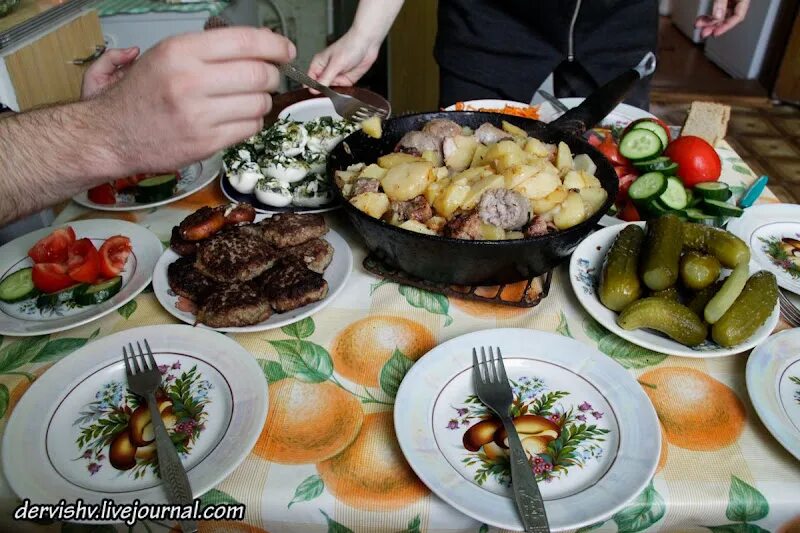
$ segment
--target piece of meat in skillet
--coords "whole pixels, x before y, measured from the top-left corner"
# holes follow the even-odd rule
[[[288,258],[278,262],[275,267],[266,273],[258,280],[261,285],[261,289],[275,311],[279,313],[287,312],[324,299],[328,292],[328,285],[325,279],[319,274],[308,269],[304,263],[297,260]]]
[[[546,235],[552,232],[558,231],[556,227],[552,222],[547,222],[542,216],[534,216],[530,223],[524,228],[523,232],[526,237],[536,237]]]
[[[328,232],[328,226],[323,216],[316,214],[305,214],[283,213],[274,215],[270,218],[264,220],[258,224],[262,231],[262,236],[267,243],[278,248],[285,248],[299,245],[313,238],[320,238]]]
[[[170,243],[170,248],[176,253],[181,256],[194,256],[196,253],[198,245],[200,241],[189,241],[181,237],[179,226],[174,226],[171,234]]]
[[[475,130],[475,136],[479,142],[487,145],[494,144],[505,139],[511,139],[512,135],[501,129],[489,123],[484,123]]]
[[[415,220],[423,223],[430,219],[433,215],[433,211],[431,206],[425,196],[421,195],[407,201],[391,201],[390,206],[391,217],[399,222],[410,220]]]
[[[293,258],[302,261],[310,270],[322,274],[332,261],[334,251],[332,246],[326,241],[322,239],[316,238],[296,246],[283,249],[284,257],[289,258]]]
[[[433,136],[441,141],[447,138],[456,136],[462,134],[462,126],[452,120],[444,119],[433,119],[424,125],[421,131],[426,134]]]
[[[270,318],[272,311],[269,303],[254,282],[246,282],[227,285],[219,288],[205,299],[200,306],[197,313],[197,318],[199,322],[214,328],[231,327],[241,327],[256,324]]]
[[[225,283],[242,282],[250,280],[265,272],[273,266],[278,257],[276,251],[261,240],[254,238],[250,230],[243,230],[246,226],[229,229],[201,243],[198,249],[195,266],[201,273],[217,281]]]
[[[458,215],[448,222],[444,227],[444,234],[446,237],[459,239],[474,240],[481,238],[481,219],[477,211],[469,212]]]
[[[379,192],[380,186],[380,180],[373,178],[359,178],[354,183],[352,192],[352,196],[356,196],[360,194],[368,192],[372,192],[376,193]]]
[[[418,156],[421,156],[423,152],[430,151],[441,154],[441,147],[442,143],[441,139],[433,135],[419,131],[412,131],[405,134],[400,140],[396,148],[396,151],[407,153]]]
[[[485,223],[494,225],[507,230],[515,230],[523,227],[530,220],[531,212],[530,201],[519,193],[509,189],[491,189],[484,192],[481,198],[478,209],[481,220]]]
[[[168,283],[173,292],[178,295],[197,303],[202,302],[214,289],[217,283],[205,276],[196,269],[194,265],[195,261],[193,257],[181,257],[169,265],[167,272]]]

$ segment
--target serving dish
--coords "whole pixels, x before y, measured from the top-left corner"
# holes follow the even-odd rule
[[[759,327],[753,335],[741,344],[728,348],[724,348],[708,340],[696,347],[688,347],[660,334],[644,329],[628,331],[617,325],[617,313],[609,309],[602,304],[597,293],[598,282],[606,256],[618,234],[628,225],[635,224],[644,227],[644,221],[634,223],[614,225],[598,231],[586,238],[575,250],[570,261],[569,273],[571,286],[578,300],[587,312],[603,327],[622,338],[638,346],[661,353],[694,358],[706,358],[723,357],[744,352],[763,342],[771,334],[780,319],[780,304],[776,302],[774,310],[765,323]]]
[[[472,382],[472,348],[476,346],[496,346],[501,349],[518,407],[527,406],[530,420],[546,430],[533,439],[545,440],[549,446],[532,458],[552,531],[569,531],[601,522],[616,512],[648,485],[655,471],[660,455],[661,437],[656,412],[641,387],[628,372],[595,349],[562,335],[524,329],[493,329],[463,335],[439,345],[416,362],[403,379],[396,397],[395,429],[402,452],[417,475],[438,496],[462,512],[482,522],[501,529],[523,530],[509,483],[508,471],[492,442],[476,447],[469,430],[490,417],[474,393]],[[563,434],[577,434],[580,427],[582,437],[573,440],[567,453],[556,453]],[[467,440],[474,450],[464,447]],[[554,401],[544,403],[545,395]]]

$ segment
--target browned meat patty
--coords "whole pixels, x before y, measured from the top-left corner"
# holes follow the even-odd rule
[[[277,214],[263,221],[258,225],[262,228],[264,240],[269,244],[278,248],[285,248],[299,245],[309,240],[323,237],[328,231],[328,227],[324,218],[318,214],[301,214],[287,213],[285,214]]]
[[[232,228],[209,239],[201,244],[198,249],[195,266],[201,273],[219,282],[228,283],[249,281],[270,269],[274,264],[277,258],[276,252],[261,240],[256,238],[247,231],[240,231],[240,228]]]
[[[170,248],[176,253],[181,256],[193,256],[197,253],[198,241],[189,241],[181,237],[179,226],[175,226],[172,231],[170,241]]]
[[[322,239],[312,239],[300,245],[281,250],[286,258],[293,258],[301,261],[306,265],[308,269],[321,274],[329,265],[333,257],[334,251],[332,246],[326,241]]]
[[[518,229],[529,223],[531,212],[530,201],[518,192],[507,189],[491,189],[484,192],[480,200],[478,211],[483,222],[497,226],[504,229]]]
[[[247,326],[259,323],[269,318],[272,312],[268,301],[254,283],[235,283],[221,288],[207,297],[198,309],[197,318],[199,322],[214,328]]]
[[[271,304],[274,310],[280,313],[287,312],[324,299],[328,292],[328,284],[321,275],[308,269],[303,263],[295,260],[283,260],[272,269],[259,279],[263,292]]]
[[[394,214],[398,221],[416,220],[423,223],[430,219],[433,215],[433,211],[431,205],[424,196],[420,195],[409,201],[392,201],[390,205],[390,209]]]
[[[444,233],[446,237],[468,240],[475,240],[481,238],[481,220],[477,212],[474,211],[462,214],[455,217],[446,224],[444,228]]]
[[[200,273],[195,267],[193,257],[181,257],[169,265],[167,275],[168,279],[168,283],[173,292],[178,295],[198,303],[203,301],[211,292],[217,284],[214,281]]]

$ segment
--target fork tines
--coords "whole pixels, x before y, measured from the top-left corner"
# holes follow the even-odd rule
[[[493,348],[489,347],[488,352],[489,356],[487,361],[486,351],[485,347],[481,347],[481,363],[478,362],[476,348],[473,348],[473,366],[477,368],[482,380],[489,383],[500,383],[507,382],[507,377],[500,348],[496,347],[497,353],[497,358],[495,358]]]
[[[123,354],[128,375],[135,375],[142,372],[151,371],[158,368],[151,349],[146,339],[144,339],[147,357],[145,359],[145,352],[137,340],[138,356],[134,349],[132,343],[129,343],[127,351],[123,345]],[[139,361],[141,358],[141,368],[138,359]],[[128,354],[129,349],[130,355]]]
[[[377,116],[384,119],[387,115],[386,111],[369,105],[366,105],[359,108],[353,115],[353,117],[356,121],[361,122],[370,118],[374,116]]]

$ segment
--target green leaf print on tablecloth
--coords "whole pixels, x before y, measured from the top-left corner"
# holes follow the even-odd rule
[[[211,489],[199,497],[200,501],[201,507],[205,507],[211,505],[237,505],[241,503],[230,495],[217,489]]]
[[[132,300],[127,303],[119,308],[117,310],[120,315],[127,320],[133,315],[136,310],[138,306],[137,302],[134,300]]]
[[[736,524],[732,524],[721,526],[707,526],[708,529],[715,533],[770,533],[769,530],[766,530],[754,524],[740,523]]]
[[[294,496],[287,506],[289,508],[296,503],[307,501],[314,499],[321,495],[325,486],[322,478],[318,475],[313,475],[308,477],[299,484],[295,491]]]
[[[661,520],[666,512],[666,506],[663,498],[657,491],[651,482],[646,489],[622,510],[613,516],[612,520],[616,523],[618,533],[637,533],[646,530]],[[579,529],[576,533],[582,533],[598,529],[606,522],[602,522]]]
[[[381,371],[379,380],[381,389],[390,397],[395,398],[397,391],[404,376],[414,363],[399,350],[395,349],[394,353],[384,365]]]
[[[454,321],[449,314],[449,301],[447,297],[441,294],[431,292],[409,286],[399,285],[399,293],[404,296],[406,300],[411,306],[424,309],[434,314],[444,315],[445,319],[445,327],[449,326]]]
[[[315,324],[311,318],[306,318],[298,322],[282,327],[281,330],[286,335],[300,339],[304,339],[310,337],[315,331]]]
[[[606,329],[591,317],[587,317],[583,323],[584,330],[589,337],[598,343],[598,349],[621,364],[625,369],[638,369],[656,365],[666,359],[667,355],[640,347],[618,336]]]
[[[10,400],[10,394],[8,388],[5,384],[0,384],[0,417],[4,416],[7,410]]]
[[[257,361],[263,372],[269,384],[272,384],[289,376],[284,371],[280,363],[275,361],[271,361],[260,359]]]
[[[345,526],[329,517],[329,515],[324,511],[320,509],[320,511],[325,517],[327,521],[328,529],[328,533],[354,533],[353,531]]]
[[[556,329],[556,332],[562,335],[570,338],[574,338],[571,333],[565,313],[562,310],[560,313],[560,320],[559,324]]]
[[[729,499],[726,511],[726,517],[734,523],[716,526],[704,526],[715,533],[759,533],[768,531],[756,525],[751,523],[765,518],[769,512],[769,505],[765,497],[754,487],[735,476],[731,476],[731,485],[729,491]]]
[[[420,515],[418,515],[408,522],[406,529],[399,533],[421,533],[420,527],[421,523],[421,519]]]

